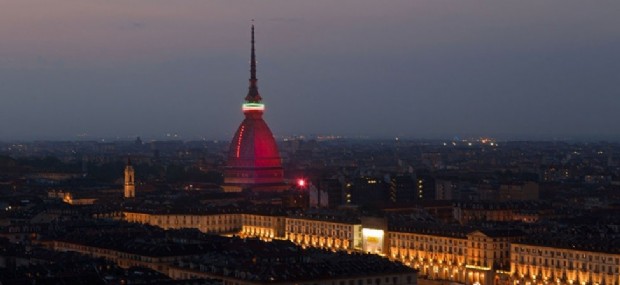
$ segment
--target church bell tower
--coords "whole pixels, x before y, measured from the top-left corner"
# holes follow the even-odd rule
[[[125,180],[124,187],[124,198],[134,198],[135,196],[135,176],[134,169],[132,165],[131,160],[132,159],[128,158],[126,167],[125,168],[124,176]]]

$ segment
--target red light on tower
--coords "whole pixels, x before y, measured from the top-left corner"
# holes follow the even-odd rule
[[[297,183],[298,187],[302,188],[306,186],[306,183],[305,179],[299,178],[301,179],[297,179]]]

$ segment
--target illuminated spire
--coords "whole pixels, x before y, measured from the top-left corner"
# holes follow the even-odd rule
[[[251,76],[249,80],[250,84],[248,94],[245,98],[246,103],[260,103],[262,99],[258,91],[256,73],[256,62],[255,47],[254,30],[254,26],[252,23],[251,32],[251,57],[250,70]]]
[[[242,107],[243,114],[245,118],[237,130],[231,142],[224,172],[224,183],[223,187],[225,192],[238,192],[244,189],[251,189],[257,191],[280,191],[290,188],[284,182],[283,169],[281,163],[281,159],[274,136],[262,117],[264,110],[264,105],[258,91],[256,73],[255,30],[252,22],[251,31],[251,52],[249,90]]]

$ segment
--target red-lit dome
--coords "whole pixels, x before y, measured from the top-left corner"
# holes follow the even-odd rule
[[[246,118],[239,127],[231,143],[228,158],[228,166],[241,167],[281,167],[280,157],[275,140],[268,126],[262,118]]]
[[[256,64],[254,48],[254,27],[252,26],[251,73],[249,92],[243,105],[243,111],[245,118],[237,130],[230,145],[225,173],[224,190],[229,191],[239,191],[243,189],[266,190],[283,190],[283,171],[277,145],[270,129],[262,118],[264,107],[262,100],[258,92],[256,74]]]
[[[283,182],[283,172],[281,164],[281,160],[275,140],[268,126],[259,114],[246,114],[246,119],[242,122],[234,136],[229,149],[227,167],[225,175],[225,184],[239,184],[245,188],[250,188],[254,184],[271,184]],[[252,111],[252,113],[258,113],[258,111]]]

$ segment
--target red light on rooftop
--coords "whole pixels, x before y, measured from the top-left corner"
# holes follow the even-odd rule
[[[306,181],[303,179],[297,179],[297,185],[300,187],[305,187],[306,185]]]

